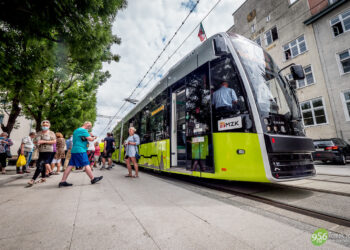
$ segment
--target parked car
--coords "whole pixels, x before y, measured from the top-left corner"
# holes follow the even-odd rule
[[[343,140],[339,138],[333,138],[329,139],[326,139],[314,140],[315,152],[312,153],[313,159],[315,161],[319,160],[325,163],[329,161],[335,162],[339,164],[344,165],[348,162],[345,161],[350,158],[350,145],[346,142]]]

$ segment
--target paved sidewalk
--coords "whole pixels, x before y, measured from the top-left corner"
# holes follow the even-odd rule
[[[104,178],[101,182],[91,186],[87,177],[84,173],[73,172],[68,180],[75,185],[71,187],[58,189],[57,185],[61,176],[50,177],[47,183],[37,184],[30,188],[23,188],[29,177],[17,180],[0,187],[0,225],[0,249],[158,249],[310,249],[314,247],[311,242],[311,234],[316,228],[309,230],[302,230],[290,224],[252,212],[247,211],[234,205],[223,202],[219,199],[211,198],[148,174],[142,173],[140,179],[125,178],[126,169],[118,166],[110,171],[94,171],[95,175],[103,174]],[[347,249],[329,240],[317,249]]]
[[[7,183],[14,181],[21,178],[26,177],[32,174],[34,174],[35,168],[32,168],[30,169],[31,173],[27,174],[29,173],[20,174],[16,174],[16,166],[7,166],[6,169],[6,174],[4,175],[0,173],[0,186]]]

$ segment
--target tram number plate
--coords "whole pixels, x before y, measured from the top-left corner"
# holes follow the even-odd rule
[[[235,129],[242,128],[242,120],[241,116],[236,117],[220,120],[218,122],[218,130],[221,131],[230,130]]]

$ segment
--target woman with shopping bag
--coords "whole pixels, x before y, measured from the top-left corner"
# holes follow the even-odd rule
[[[33,139],[34,139],[36,134],[35,132],[31,132],[30,134],[22,139],[22,142],[19,150],[18,155],[22,155],[25,157],[26,163],[23,165],[17,165],[16,171],[17,169],[17,174],[30,173],[29,169],[29,165],[32,158],[32,155],[34,150],[34,146]],[[22,170],[21,172],[21,168],[22,166]]]

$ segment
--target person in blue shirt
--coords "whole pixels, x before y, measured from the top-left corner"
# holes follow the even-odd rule
[[[91,169],[90,164],[87,153],[87,145],[89,141],[93,141],[97,138],[91,135],[88,131],[93,127],[90,121],[86,121],[83,126],[77,129],[73,133],[73,144],[71,152],[71,158],[69,162],[69,166],[65,170],[61,182],[59,183],[59,187],[73,186],[71,184],[66,182],[67,179],[73,167],[79,168],[81,167],[85,167],[85,173],[89,176],[91,180],[91,184],[94,184],[99,181],[104,177],[102,176],[98,177],[94,177]]]
[[[213,105],[217,111],[232,111],[233,109],[233,105],[237,104],[237,96],[234,90],[233,89],[228,87],[229,85],[226,81],[222,82],[221,87],[213,93],[212,102]]]

